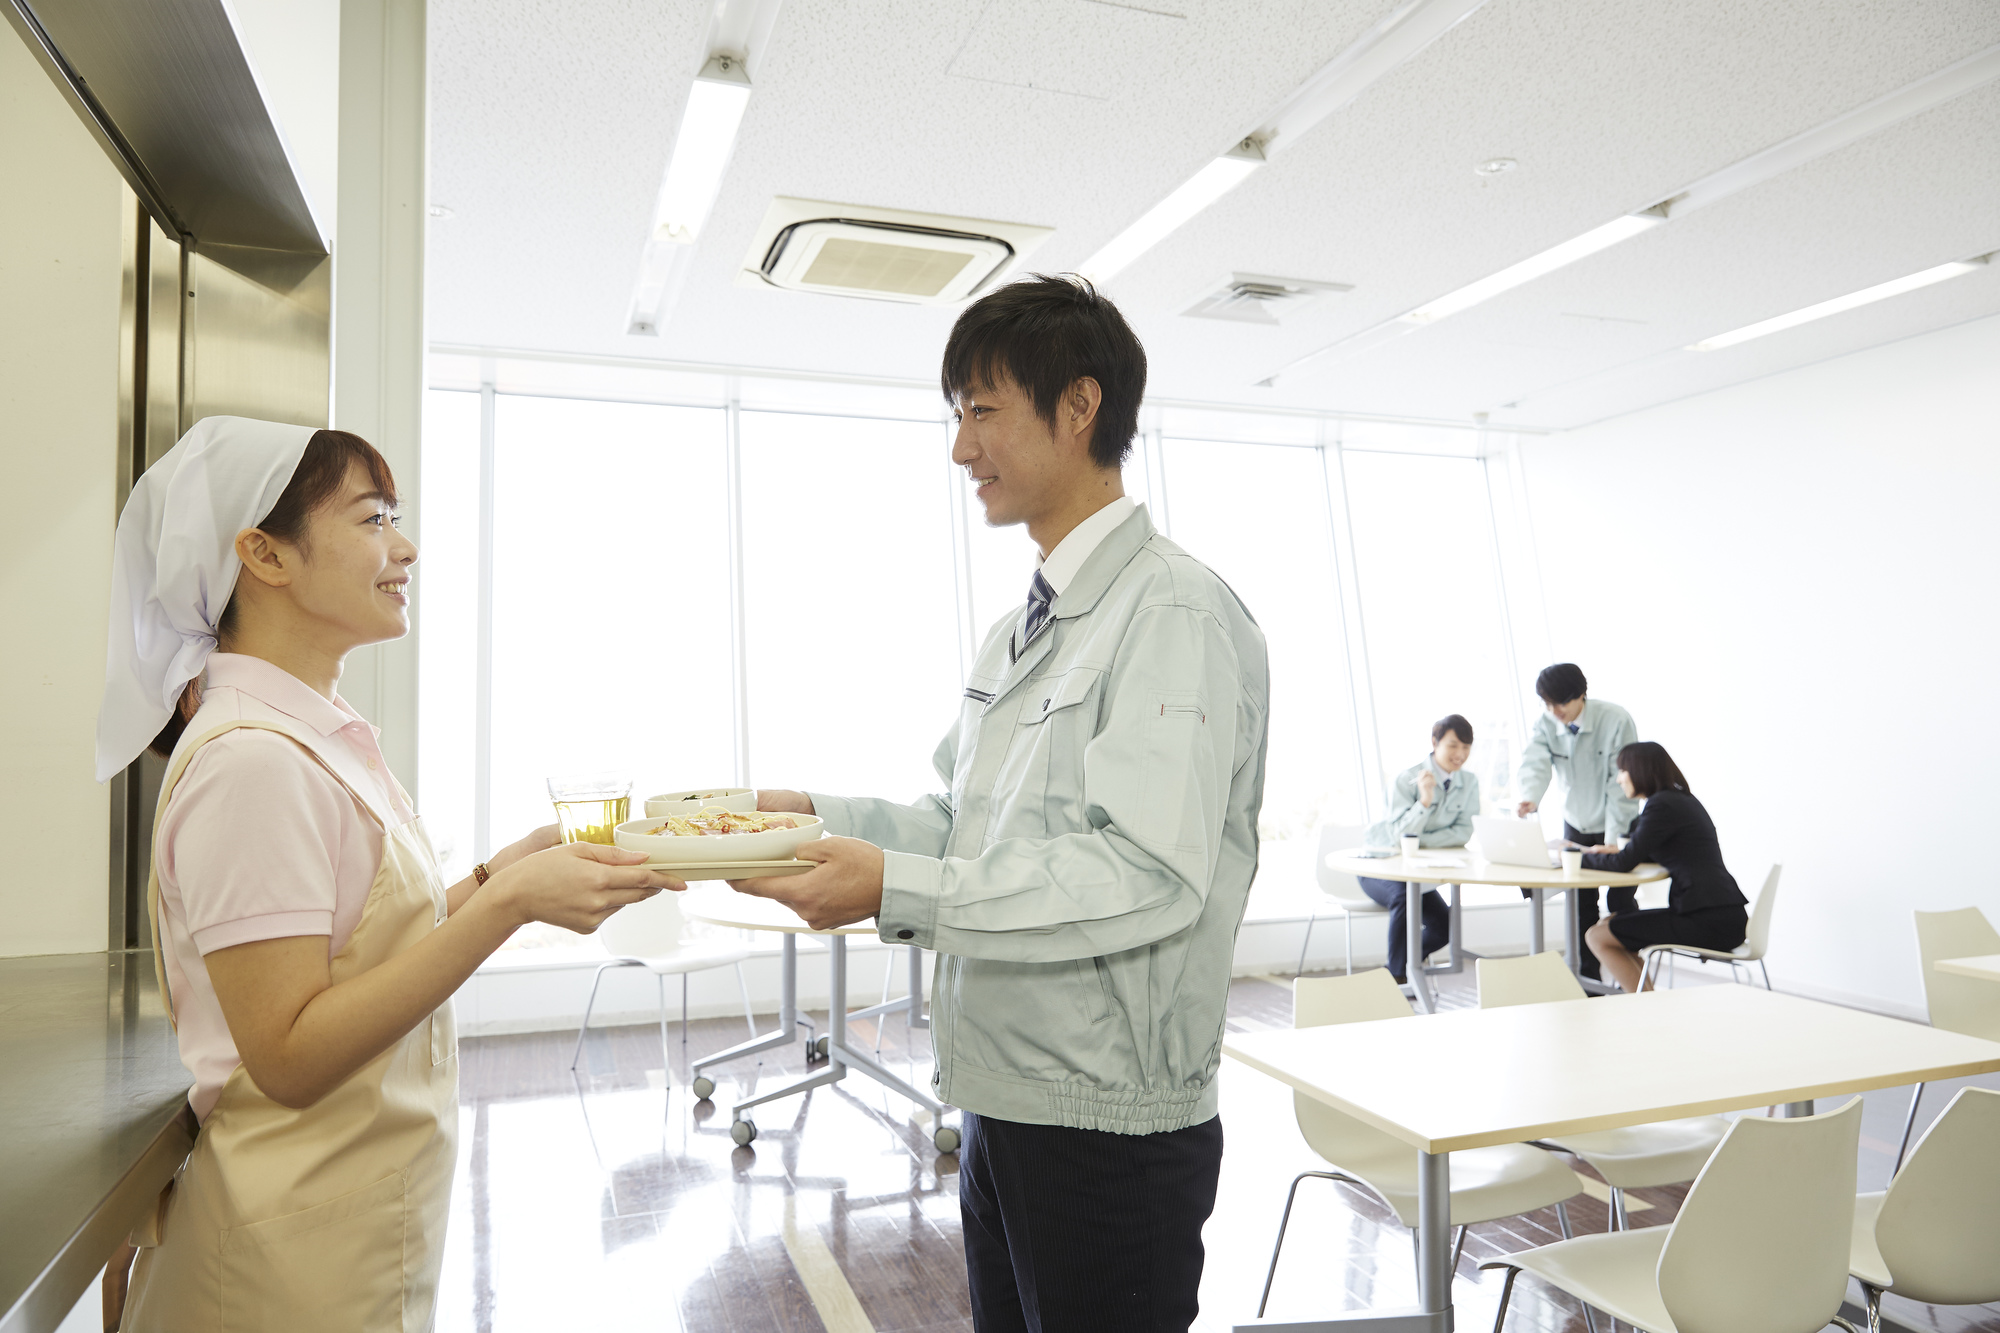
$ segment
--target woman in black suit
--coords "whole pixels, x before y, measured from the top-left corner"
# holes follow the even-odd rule
[[[1747,923],[1746,900],[1723,862],[1714,825],[1674,761],[1659,743],[1640,741],[1623,747],[1615,758],[1619,780],[1627,796],[1646,802],[1622,851],[1605,845],[1589,848],[1582,862],[1587,869],[1624,872],[1641,863],[1659,863],[1672,875],[1668,907],[1620,912],[1599,921],[1587,931],[1586,941],[1608,975],[1629,993],[1638,990],[1643,969],[1636,951],[1653,944],[1680,944],[1720,951],[1732,950],[1744,941]]]

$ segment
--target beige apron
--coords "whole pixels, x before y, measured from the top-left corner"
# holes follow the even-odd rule
[[[458,1123],[456,1037],[450,1001],[308,1108],[294,1111],[264,1096],[241,1065],[231,1073],[152,1224],[134,1235],[139,1251],[122,1328],[132,1333],[239,1333],[382,1330],[422,1333],[432,1325],[455,1162]],[[434,856],[417,819],[385,832],[381,864],[353,935],[329,963],[332,984],[358,976],[415,944],[443,922],[448,906]],[[267,722],[233,722],[205,734],[182,751],[163,782],[158,808],[163,811],[188,762],[202,745],[239,726],[277,731],[314,753],[305,734]],[[148,897],[161,995],[167,996],[156,873]]]

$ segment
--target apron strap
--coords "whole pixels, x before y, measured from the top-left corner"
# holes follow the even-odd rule
[[[151,931],[153,960],[157,986],[171,1026],[178,1031],[177,1015],[168,983],[164,957],[164,940],[160,925],[159,884],[157,869],[158,835],[166,806],[193,757],[207,743],[227,733],[238,730],[266,730],[287,737],[302,749],[346,790],[368,817],[382,827],[385,838],[389,835],[388,826],[361,795],[297,732],[276,723],[254,720],[235,720],[213,728],[188,745],[178,749],[163,780],[157,802],[152,835],[153,852],[147,894],[147,908]]]

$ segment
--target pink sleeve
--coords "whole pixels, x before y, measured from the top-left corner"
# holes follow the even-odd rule
[[[332,934],[336,897],[336,872],[351,794],[313,758],[287,737],[267,730],[242,728],[207,743],[190,762],[163,815],[157,848],[164,870],[177,885],[189,932],[201,954],[257,940]]]

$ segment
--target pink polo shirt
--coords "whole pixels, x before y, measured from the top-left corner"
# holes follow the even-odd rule
[[[160,820],[155,845],[167,979],[175,1001],[181,1058],[196,1080],[190,1099],[197,1115],[205,1118],[240,1059],[211,984],[203,955],[242,943],[295,936],[328,936],[329,957],[348,941],[356,926],[379,868],[384,832],[415,817],[383,762],[375,729],[338,697],[330,701],[284,670],[260,658],[216,652],[208,660],[202,705],[186,730],[183,746],[230,720],[281,722],[307,739],[324,767],[286,736],[260,729],[232,730],[201,748],[189,763]],[[365,809],[327,770],[330,766],[366,803]]]

